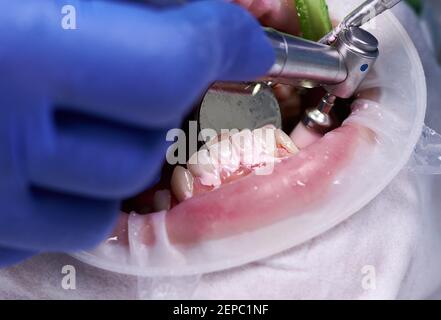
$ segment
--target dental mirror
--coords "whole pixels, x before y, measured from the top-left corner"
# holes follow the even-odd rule
[[[265,83],[225,83],[217,82],[208,90],[203,99],[198,112],[199,130],[208,129],[212,129],[220,134],[222,129],[236,129],[240,130],[247,129],[253,130],[268,125],[273,125],[277,128],[281,128],[281,113],[279,105],[271,87]]]

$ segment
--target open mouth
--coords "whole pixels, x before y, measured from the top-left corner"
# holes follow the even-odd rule
[[[333,109],[338,120],[336,128],[323,135],[313,135],[311,140],[298,138],[293,132],[307,108],[316,106],[325,93],[320,88],[303,92],[288,86],[273,87],[282,115],[282,133],[271,127],[255,126],[260,131],[272,133],[274,144],[260,145],[265,152],[260,162],[247,161],[240,152],[232,163],[221,163],[225,168],[214,165],[219,158],[215,145],[234,145],[234,135],[220,136],[210,142],[212,148],[199,146],[200,158],[213,161],[186,165],[195,152],[179,164],[179,169],[174,165],[164,165],[160,182],[152,188],[124,202],[118,224],[111,236],[95,250],[78,254],[78,259],[104,269],[136,275],[152,276],[200,274],[240,266],[281,252],[315,237],[344,221],[378,195],[406,164],[421,133],[426,104],[424,73],[416,51],[402,28],[391,15],[383,15],[376,19],[384,28],[367,28],[379,39],[381,55],[360,88],[354,101],[337,101]],[[333,20],[339,21],[359,2],[355,0],[327,0]],[[273,1],[253,1],[259,3],[272,5]],[[279,20],[270,14],[263,14],[268,19]],[[271,169],[268,174],[261,174],[267,166]],[[246,0],[236,0],[245,6]]]
[[[368,129],[350,122],[344,122],[351,112],[348,102],[339,101],[334,108],[334,116],[338,124],[337,128],[323,135],[309,131],[295,129],[306,109],[316,105],[325,92],[321,89],[315,89],[305,92],[286,85],[279,85],[273,88],[282,113],[282,129],[266,125],[251,131],[247,129],[220,135],[210,140],[197,151],[189,156],[185,165],[164,165],[160,182],[152,188],[124,202],[120,221],[112,238],[126,244],[130,243],[129,213],[136,214],[142,222],[136,228],[136,241],[148,245],[154,245],[164,232],[164,226],[160,232],[154,222],[156,213],[160,212],[164,214],[166,241],[173,245],[185,245],[224,238],[253,231],[292,216],[304,214],[320,202],[338,181],[338,174],[350,162],[361,140],[370,144],[375,144],[374,134]],[[255,15],[262,23],[293,34],[298,34],[297,13],[292,1],[241,1],[236,1]]]
[[[304,213],[318,202],[335,183],[338,174],[352,158],[360,139],[371,141],[373,145],[375,140],[370,131],[354,124],[347,124],[343,122],[350,112],[348,104],[341,102],[335,108],[336,112],[335,116],[342,125],[323,136],[316,134],[314,139],[300,135],[293,130],[304,111],[303,106],[309,106],[322,96],[322,90],[313,90],[305,94],[289,87],[276,87],[274,90],[282,111],[284,122],[283,130],[268,125],[251,131],[247,129],[231,133],[219,135],[205,144],[195,153],[190,156],[185,166],[164,164],[161,180],[152,188],[124,202],[120,222],[115,233],[119,241],[128,243],[127,225],[128,213],[143,214],[165,211],[165,218],[168,241],[173,244],[189,244],[201,241],[217,239],[247,232],[284,219],[290,216]],[[155,243],[155,231],[149,219],[145,219],[144,226],[138,235],[146,245]]]

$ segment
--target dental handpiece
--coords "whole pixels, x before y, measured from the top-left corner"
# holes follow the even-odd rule
[[[254,129],[269,124],[280,127],[281,123],[281,116],[280,109],[271,89],[267,84],[275,84],[280,83],[306,87],[323,86],[328,93],[315,109],[309,109],[302,124],[305,130],[317,132],[321,134],[333,128],[332,117],[328,116],[336,97],[345,98],[351,98],[379,56],[377,39],[368,32],[357,27],[352,27],[340,33],[337,41],[330,46],[314,42],[279,32],[273,29],[264,29],[274,49],[276,61],[266,76],[262,79],[264,83],[259,82],[255,85],[235,86],[220,85],[219,88],[212,86],[205,95],[198,110],[199,130],[208,128],[215,129],[217,133],[222,129]]]
[[[330,46],[310,41],[270,29],[264,29],[274,49],[276,56],[276,61],[264,79],[274,82],[308,87],[323,86],[327,92],[341,98],[351,98],[374,64],[379,54],[377,39],[370,33],[358,27],[351,27],[339,33],[335,42]]]
[[[340,24],[329,33],[322,38],[319,42],[325,44],[330,44],[336,39],[338,34],[343,30],[352,27],[360,27],[385,11],[393,7],[398,4],[402,0],[367,0],[358,7],[347,16],[345,18]]]
[[[275,78],[275,82],[290,84],[296,84],[304,87],[323,86],[327,93],[316,108],[308,109],[302,122],[296,129],[294,133],[299,133],[309,131],[321,134],[331,129],[334,125],[329,114],[335,102],[335,97],[348,98],[354,94],[374,64],[379,54],[377,39],[371,34],[360,27],[382,13],[398,4],[402,0],[367,0],[353,11],[335,28],[317,43],[311,42],[278,32],[274,30],[267,30],[268,35],[274,47],[277,59],[269,74],[269,78]]]
[[[206,128],[255,128],[264,124],[271,124],[279,128],[281,122],[280,118],[281,114],[275,98],[271,93],[269,85],[280,83],[309,88],[313,87],[322,86],[327,92],[318,105],[313,108],[308,109],[303,120],[298,126],[297,134],[310,136],[309,142],[333,128],[335,124],[329,114],[337,98],[348,98],[352,97],[373,66],[379,54],[378,41],[372,34],[365,30],[360,28],[364,23],[400,2],[402,0],[368,0],[346,17],[342,23],[330,33],[334,39],[320,43],[310,41],[287,34],[268,28],[264,30],[275,52],[276,60],[266,76],[260,79],[256,86],[246,86],[240,90],[225,90],[213,89],[209,90],[202,101],[198,115],[201,129]],[[228,110],[223,118],[219,116],[219,110]]]

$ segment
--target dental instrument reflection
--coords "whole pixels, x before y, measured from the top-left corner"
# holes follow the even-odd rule
[[[319,42],[325,44],[330,44],[335,41],[337,37],[342,31],[351,27],[359,27],[368,22],[385,11],[393,7],[398,4],[402,0],[367,0],[358,7],[347,16],[345,18],[340,24],[329,33],[322,38]]]

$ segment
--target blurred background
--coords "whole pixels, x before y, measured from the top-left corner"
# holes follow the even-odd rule
[[[441,1],[439,0],[406,0],[413,8],[421,18],[421,22],[423,30],[427,39],[426,39],[438,60],[441,65]]]

